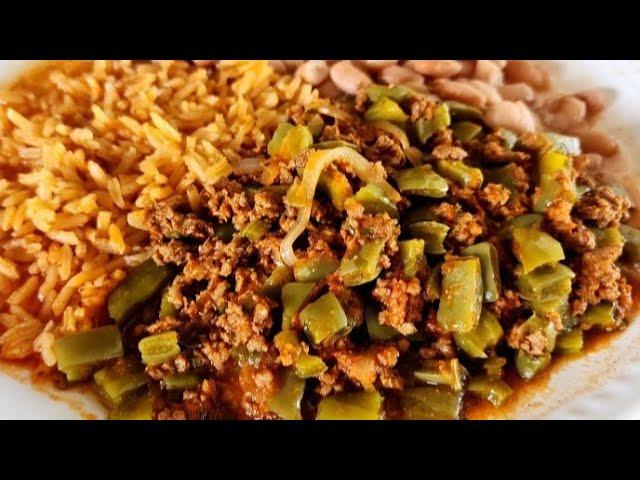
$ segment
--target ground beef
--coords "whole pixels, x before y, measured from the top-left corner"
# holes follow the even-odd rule
[[[406,162],[406,157],[401,145],[393,138],[387,135],[379,135],[374,144],[366,149],[365,156],[371,161],[380,161],[385,167],[392,168],[398,168],[403,166]]]
[[[486,163],[499,165],[508,163],[525,164],[531,161],[531,154],[524,152],[511,150],[505,147],[503,139],[496,135],[490,135],[483,141],[478,141],[470,142],[469,146],[474,155],[478,156]]]
[[[509,210],[506,206],[511,197],[511,193],[508,188],[500,184],[488,183],[478,194],[481,201],[491,214],[498,217],[505,217],[509,216]]]
[[[432,154],[435,158],[442,160],[462,160],[468,156],[467,152],[463,149],[459,147],[453,145],[445,144],[440,144],[433,149]]]
[[[484,233],[484,225],[479,217],[468,212],[464,212],[458,204],[443,202],[436,207],[434,211],[439,220],[449,226],[450,230],[446,238],[457,246],[463,247],[474,244],[476,239]]]
[[[415,323],[420,321],[424,302],[421,295],[421,287],[420,282],[417,278],[405,279],[401,272],[386,274],[384,278],[378,278],[374,289],[372,293],[373,297],[381,304],[382,309],[379,315],[379,320],[382,325],[390,325],[403,334],[408,335],[416,331]]]
[[[622,249],[617,246],[607,246],[583,253],[577,263],[576,277],[574,283],[573,297],[571,305],[573,313],[577,315],[584,313],[589,305],[595,305],[603,301],[610,302],[616,302],[624,292],[626,281],[622,275],[621,270],[615,263],[622,253]]]
[[[510,346],[515,349],[520,349],[531,355],[542,355],[546,353],[547,345],[547,339],[545,335],[541,330],[525,331],[520,324],[511,329],[507,337],[507,341]]]
[[[153,250],[152,257],[157,264],[162,265],[172,263],[181,266],[185,264],[188,260],[189,253],[194,252],[194,247],[185,243],[186,242],[175,240],[170,240],[170,242],[157,244],[155,249]]]
[[[420,96],[416,96],[410,100],[411,121],[414,122],[420,119],[424,119],[429,120],[433,117],[433,113],[436,107],[436,103],[426,97]]]
[[[572,218],[571,213],[573,205],[568,201],[561,198],[552,201],[546,210],[545,214],[550,231],[559,238],[571,249],[578,252],[582,252],[594,249],[596,244],[595,235],[578,219]]]
[[[205,200],[211,215],[221,223],[226,223],[231,221],[238,230],[244,227],[249,223],[251,209],[247,193],[242,184],[235,181],[224,181],[211,188],[205,195]]]
[[[191,239],[203,241],[215,233],[212,225],[192,213],[179,213],[177,210],[178,206],[173,206],[166,202],[157,203],[150,211],[148,223],[149,231],[152,238],[158,240],[165,238],[176,239],[182,237],[187,237]]]
[[[516,291],[509,289],[503,289],[503,292],[496,302],[491,303],[486,306],[490,312],[496,316],[503,325],[510,325],[520,316],[523,306],[521,299]]]
[[[615,193],[611,187],[605,186],[600,186],[584,194],[575,206],[575,212],[578,217],[584,220],[592,221],[599,228],[616,227],[622,222],[628,219],[631,204],[628,198]]]
[[[393,368],[396,364],[399,356],[399,352],[394,346],[388,345],[375,345],[362,352],[350,351],[339,351],[334,354],[337,364],[338,369],[344,373],[352,382],[366,390],[370,390],[374,388],[374,384],[378,379],[383,388],[398,389],[402,388],[402,381],[399,375]]]

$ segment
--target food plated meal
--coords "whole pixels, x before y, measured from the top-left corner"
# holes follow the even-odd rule
[[[37,375],[49,377],[60,388],[89,383],[109,409],[109,418],[200,419],[463,419],[478,405],[503,406],[522,384],[539,376],[557,357],[575,354],[593,337],[625,328],[635,313],[635,289],[640,233],[634,226],[634,186],[608,180],[602,167],[619,146],[594,126],[609,99],[603,91],[586,91],[568,95],[549,95],[549,74],[537,64],[523,61],[252,61],[54,62],[27,72],[0,96],[1,159],[0,164],[0,356],[7,361],[30,361]]]

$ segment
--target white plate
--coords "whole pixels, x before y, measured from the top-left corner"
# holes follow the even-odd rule
[[[527,396],[509,413],[510,417],[525,419],[541,418],[560,419],[640,419],[640,322],[636,321],[626,331],[602,348],[586,356],[564,364],[552,376],[546,387]],[[600,125],[620,139],[629,158],[640,159],[640,69],[640,61],[555,61],[550,64],[555,73],[554,80],[557,90],[571,92],[594,87],[609,87],[616,91],[616,99]],[[19,381],[13,377],[20,373],[14,370],[11,376],[0,372],[0,419],[61,419],[82,418],[83,412],[101,415],[102,411],[92,399],[71,393],[54,393],[59,397],[64,397],[66,401],[52,401],[51,393],[35,389],[23,380]],[[25,61],[0,61],[0,84],[9,80],[25,66]],[[640,160],[634,160],[634,167],[640,167]]]

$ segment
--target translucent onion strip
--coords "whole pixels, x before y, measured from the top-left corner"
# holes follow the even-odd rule
[[[281,257],[287,265],[293,266],[297,259],[293,249],[293,244],[305,230],[310,219],[312,203],[321,172],[329,165],[336,160],[342,160],[348,163],[356,174],[363,182],[374,184],[381,188],[389,199],[397,203],[401,198],[400,194],[384,179],[384,172],[354,150],[346,147],[339,147],[335,149],[316,151],[311,154],[303,172],[302,181],[294,184],[291,188],[293,189],[287,197],[291,205],[298,208],[298,216],[297,221],[282,241],[280,248]]]

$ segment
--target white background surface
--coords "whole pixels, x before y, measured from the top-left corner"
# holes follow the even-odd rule
[[[636,321],[607,347],[570,363],[555,373],[546,387],[523,401],[511,412],[510,416],[523,419],[543,418],[556,419],[640,419],[640,322]],[[554,82],[559,91],[572,92],[594,87],[610,87],[616,91],[616,99],[603,120],[602,126],[621,140],[627,152],[634,160],[636,166],[640,166],[640,95],[640,61],[553,61],[551,67],[555,70]],[[100,414],[101,410],[93,400],[74,394],[55,394],[67,397],[67,401],[53,401],[48,394],[34,389],[27,383],[21,382],[0,372],[0,419],[65,419],[80,418],[78,404],[82,405],[84,410]],[[0,60],[0,83],[7,81],[24,67],[25,62]]]

